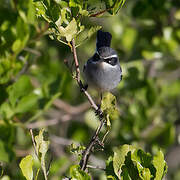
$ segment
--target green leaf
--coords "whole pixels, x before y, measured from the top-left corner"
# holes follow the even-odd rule
[[[45,178],[46,179],[47,179],[46,164],[45,165],[46,160],[45,162],[45,157],[49,147],[49,141],[47,139],[47,134],[44,130],[43,128],[41,131],[40,129],[39,135],[35,136],[36,148],[37,153],[38,151],[39,160],[40,158],[41,165]]]
[[[75,19],[73,17],[73,20],[67,25],[68,26],[64,28],[63,26],[59,26],[58,29],[60,33],[60,37],[61,36],[65,37],[68,42],[69,42],[74,38],[77,33],[77,23]]]
[[[23,174],[27,180],[33,180],[33,168],[32,170],[33,164],[33,157],[31,155],[27,155],[26,157],[22,159],[19,165]]]
[[[151,166],[152,156],[148,153],[146,153],[140,149],[137,150],[132,153],[131,154],[131,158],[134,163],[134,165],[135,163],[138,170],[139,176],[140,177],[144,180],[150,180],[151,176],[151,173],[149,168],[151,168]]]
[[[115,180],[119,178],[117,177],[114,171],[113,164],[113,158],[111,155],[106,162],[106,170],[105,170],[107,178],[108,180],[112,179],[110,180]]]
[[[10,102],[13,105],[11,106],[15,106],[15,105],[17,102],[19,98],[23,97],[23,96],[28,94],[33,90],[33,86],[32,85],[29,77],[25,75],[22,75],[17,82],[15,82],[12,86],[8,87],[9,98]]]
[[[24,113],[29,111],[37,105],[38,96],[33,93],[28,94],[30,95],[25,96],[22,98],[21,98],[16,107],[15,110],[16,113]]]
[[[119,10],[124,4],[126,0],[105,0],[106,9],[108,9],[108,12],[113,15],[117,14]]]
[[[9,176],[5,175],[0,179],[3,180],[10,180]]]
[[[8,102],[3,103],[0,107],[0,115],[5,119],[10,119],[15,113],[15,111],[14,110]]]
[[[72,7],[80,6],[81,8],[83,5],[83,1],[81,0],[70,0],[69,2],[69,6]]]
[[[23,47],[23,45],[20,39],[18,39],[13,43],[12,48],[12,50],[16,53],[18,53]]]
[[[5,146],[4,142],[0,140],[0,161],[7,162],[9,162],[9,156],[5,147]]]
[[[90,180],[90,176],[85,172],[82,170],[81,170],[79,165],[73,165],[72,167],[71,165],[70,171],[70,175],[72,179],[73,180]]]
[[[113,15],[117,14],[120,9],[124,4],[126,0],[116,0],[113,7]]]
[[[121,146],[119,148],[115,148],[114,152],[113,163],[114,171],[116,175],[117,175],[120,180],[121,178],[122,166],[125,165],[125,159],[128,153],[129,152],[133,152],[137,149],[134,146],[130,145],[125,145]]]
[[[158,98],[156,90],[154,86],[154,82],[149,80],[147,83],[149,83],[147,85],[146,98],[149,106],[153,106],[156,102]]]
[[[156,175],[154,179],[155,180],[161,180],[166,172],[167,172],[167,165],[164,159],[164,156],[161,150],[154,156],[153,160],[153,164],[156,169]]]
[[[50,17],[46,15],[46,11],[47,7],[41,2],[37,1],[38,2],[34,1],[34,3],[33,3],[35,7],[36,11],[36,15],[39,17],[40,17],[44,18],[47,22],[51,22]]]
[[[111,123],[110,124],[110,119],[115,119],[117,117],[118,113],[118,111],[116,105],[116,97],[110,93],[108,92],[109,93],[104,93],[103,96],[101,103],[101,110],[103,111],[103,115],[104,114],[108,124],[110,125]]]

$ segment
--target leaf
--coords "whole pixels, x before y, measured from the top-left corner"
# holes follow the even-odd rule
[[[13,43],[12,48],[13,52],[18,53],[23,47],[23,45],[20,39],[18,39]]]
[[[15,105],[17,102],[19,98],[23,97],[23,96],[28,94],[33,90],[33,86],[32,85],[29,77],[25,75],[22,75],[17,82],[15,82],[12,86],[8,87],[9,98],[10,102],[13,105],[11,106],[15,106]]]
[[[33,157],[31,155],[27,155],[26,157],[22,159],[19,165],[23,174],[27,180],[33,180],[33,168],[32,170],[33,164]]]
[[[85,172],[82,170],[81,170],[79,165],[73,165],[72,167],[71,165],[70,171],[70,175],[72,179],[73,180],[90,180],[90,176]]]
[[[122,166],[125,165],[125,158],[128,153],[129,152],[133,152],[137,149],[135,147],[131,145],[126,145],[125,143],[125,145],[118,147],[120,148],[115,148],[114,152],[113,163],[114,171],[116,175],[117,175],[120,180],[121,178]]]
[[[38,96],[33,93],[32,93],[28,95],[23,97],[18,103],[15,109],[15,112],[18,113],[24,113],[29,111],[32,110],[33,106],[34,108],[36,104],[37,105]]]
[[[15,113],[15,111],[14,110],[8,102],[3,103],[0,107],[0,115],[5,119],[10,119]]]
[[[104,93],[103,96],[101,103],[101,110],[103,111],[103,115],[104,114],[108,124],[110,125],[110,119],[113,119],[117,117],[118,113],[118,111],[116,107],[116,97],[110,93],[108,92],[109,93]]]
[[[45,161],[46,163],[45,158],[45,156],[48,150],[49,146],[49,141],[47,139],[47,134],[44,130],[43,128],[41,131],[40,129],[39,135],[35,136],[36,148],[37,153],[38,151],[39,160],[40,158],[41,165],[45,178],[46,179],[47,179],[46,166]]]
[[[111,155],[106,162],[106,170],[105,170],[107,178],[108,180],[112,179],[110,180],[115,180],[119,178],[117,177],[114,171],[113,164],[113,158]]]
[[[9,176],[5,175],[0,179],[3,180],[10,180]]]
[[[106,9],[108,9],[108,12],[113,15],[117,14],[119,10],[124,4],[126,0],[105,0]]]
[[[149,168],[151,168],[151,166],[152,156],[148,153],[146,153],[140,149],[138,149],[132,153],[131,154],[131,158],[134,163],[134,165],[135,163],[138,170],[139,176],[140,177],[144,180],[150,180],[151,176],[151,173]]]
[[[4,142],[0,140],[0,161],[7,162],[9,162],[9,156],[5,147],[5,146]]]
[[[120,9],[124,4],[126,0],[116,0],[114,5],[113,8],[113,15],[117,14]]]
[[[164,159],[164,156],[161,150],[154,156],[153,160],[153,164],[156,169],[156,175],[154,179],[155,180],[161,180],[166,172],[167,170],[167,165]]]
[[[147,83],[146,98],[149,106],[153,106],[156,102],[158,99],[158,98],[157,94],[156,89],[153,84],[154,84],[154,82],[149,80]]]
[[[69,42],[74,38],[77,33],[77,23],[75,19],[73,17],[73,20],[67,25],[68,26],[64,28],[63,26],[59,26],[58,28],[60,33],[60,37],[61,36],[65,37],[68,42]]]

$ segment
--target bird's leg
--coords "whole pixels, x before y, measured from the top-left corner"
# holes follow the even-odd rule
[[[80,88],[81,93],[82,92],[87,90],[88,86],[88,84],[83,85],[82,81],[80,80],[79,84]]]
[[[100,92],[100,103],[98,104],[98,108],[95,113],[97,113],[95,114],[101,118],[103,118],[103,113],[101,109],[102,96],[102,92]]]

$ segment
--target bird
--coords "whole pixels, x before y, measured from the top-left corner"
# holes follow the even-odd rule
[[[116,51],[110,47],[111,45],[111,41],[112,37],[111,33],[107,32],[103,32],[102,30],[98,30],[97,34],[96,43],[96,50],[92,57],[88,59],[84,66],[83,70],[85,78],[85,80],[87,83],[87,85],[93,87],[102,93],[107,91],[111,92],[114,88],[115,89],[122,79],[122,71],[119,60],[118,55]]]

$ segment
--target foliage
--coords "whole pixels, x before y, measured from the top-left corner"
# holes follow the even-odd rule
[[[35,141],[33,136],[32,134],[33,140],[33,142],[35,146],[35,153],[40,162],[41,166],[44,176],[45,180],[47,180],[47,176],[46,161],[45,157],[48,150],[49,145],[49,141],[47,140],[47,136],[44,130],[42,129],[39,133],[39,135],[35,136]],[[23,174],[27,180],[31,180],[34,179],[33,176],[33,161],[35,161],[35,160],[31,155],[27,155],[26,157],[21,160],[20,164],[19,164]],[[36,179],[38,179],[39,169],[38,169],[36,173]]]
[[[90,175],[95,179],[117,179],[121,177],[131,180],[134,176],[138,179],[162,179],[167,170],[164,155],[168,166],[168,174],[166,178],[174,180],[179,179],[178,158],[179,140],[179,128],[180,94],[180,78],[179,74],[180,62],[179,44],[180,40],[180,5],[178,0],[171,1],[159,0],[146,1],[142,0],[135,1],[113,0],[106,0],[102,1],[92,0],[81,1],[77,0],[62,1],[58,0],[20,0],[0,1],[0,129],[0,180],[11,179],[40,179],[62,179],[66,176],[76,179],[90,179]],[[99,123],[98,119],[93,111],[84,102],[88,100],[82,95],[74,81],[74,69],[71,50],[71,39],[75,39],[81,69],[86,60],[95,52],[95,33],[101,28],[112,33],[112,46],[118,53],[123,73],[123,79],[113,94],[104,94],[101,106],[106,119],[106,125],[99,134],[103,138],[106,131],[110,134],[104,139],[104,151],[97,151],[103,149],[97,146],[89,163],[93,166],[97,166],[96,170],[90,169],[88,174],[80,169],[78,164],[84,149]],[[35,136],[35,147],[33,147],[29,128],[33,128],[33,132],[40,135]],[[97,91],[87,89],[94,99],[98,99]],[[40,130],[43,126],[50,135],[48,141],[44,130]],[[68,61],[71,72],[65,67],[64,60]],[[37,150],[37,158],[32,154]],[[107,159],[106,166],[101,162]],[[105,172],[97,169],[102,166]],[[50,152],[47,153],[50,141]],[[68,150],[71,143],[71,152]],[[49,169],[48,178],[46,176]],[[175,158],[176,162],[171,159]]]
[[[113,158],[107,163],[107,172],[108,174],[111,172],[111,175],[108,175],[112,178],[116,179],[141,179],[145,180],[156,179],[162,179],[167,170],[167,166],[162,151],[158,151],[156,155],[153,157],[148,153],[146,153],[140,149],[136,148],[135,146],[129,145],[124,145],[120,147],[115,149]],[[108,170],[112,163],[113,165],[113,169],[114,173]],[[113,173],[117,176],[112,176]]]

